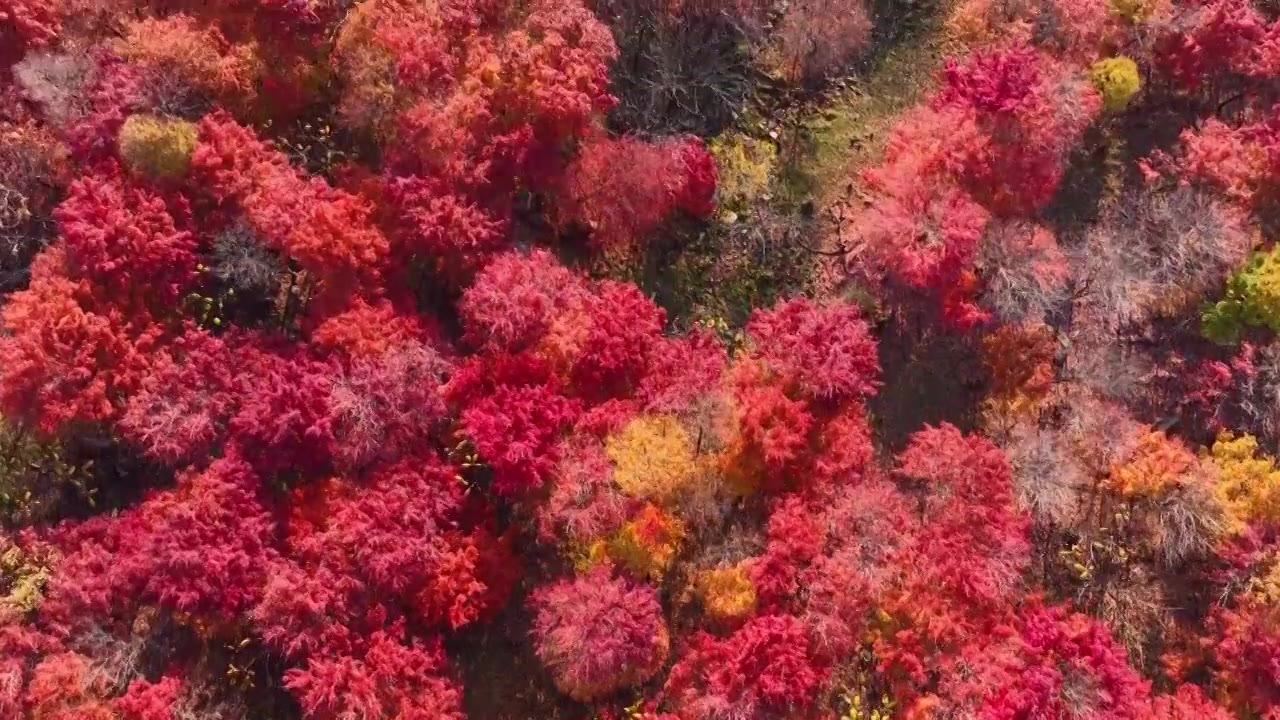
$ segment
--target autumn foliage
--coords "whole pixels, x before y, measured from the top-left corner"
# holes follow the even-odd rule
[[[1249,0],[962,0],[958,2],[647,0],[0,0],[0,719],[36,720],[1280,720],[1280,143],[1280,24],[1275,3]]]

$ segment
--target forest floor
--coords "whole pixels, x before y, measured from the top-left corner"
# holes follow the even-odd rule
[[[798,161],[798,172],[806,179],[823,222],[820,226],[810,289],[818,295],[839,294],[855,299],[861,294],[841,281],[841,255],[835,232],[839,219],[857,212],[866,201],[856,181],[858,172],[880,160],[894,121],[933,88],[947,52],[948,39],[940,27],[940,16],[933,16],[924,27],[885,50],[869,73],[843,84],[801,122],[809,145]],[[881,449],[892,451],[902,448],[910,434],[927,423],[934,424],[945,420],[967,430],[976,424],[979,404],[985,393],[978,352],[970,338],[928,332],[919,320],[898,315],[881,318],[878,338],[884,385],[870,406]]]
[[[839,82],[816,105],[799,108],[799,118],[790,122],[801,130],[793,145],[784,155],[792,158],[789,173],[798,191],[807,191],[821,208],[830,209],[836,204],[851,200],[849,179],[860,170],[880,159],[890,129],[898,115],[916,103],[934,86],[946,53],[947,41],[938,17],[931,17],[926,26],[909,34],[898,43],[888,46],[863,73]]]
[[[876,48],[851,71],[815,93],[777,92],[762,87],[736,124],[722,135],[736,135],[770,146],[771,166],[767,186],[736,212],[720,216],[711,226],[669,245],[657,244],[643,259],[620,271],[616,266],[603,272],[635,281],[666,308],[671,326],[681,330],[697,325],[713,328],[733,347],[753,308],[768,307],[781,298],[800,296],[856,295],[841,284],[833,232],[840,213],[858,209],[850,203],[861,203],[854,180],[861,168],[878,161],[896,116],[920,100],[935,83],[948,47],[942,24],[948,0],[880,0],[895,7],[889,16],[910,18],[878,29]],[[904,16],[901,5],[915,8]]]

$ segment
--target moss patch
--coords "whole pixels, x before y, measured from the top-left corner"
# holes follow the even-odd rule
[[[799,113],[790,123],[783,149],[781,179],[785,197],[793,201],[815,200],[821,202],[841,194],[850,171],[874,162],[881,154],[890,129],[899,114],[919,101],[933,87],[944,56],[945,40],[936,25],[884,52],[873,67],[859,80],[839,83],[822,104]]]

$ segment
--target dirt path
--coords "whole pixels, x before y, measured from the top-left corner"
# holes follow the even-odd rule
[[[835,92],[827,103],[802,121],[803,132],[809,138],[810,148],[799,171],[804,174],[820,218],[819,247],[825,253],[838,251],[836,240],[837,219],[859,212],[866,203],[856,184],[857,173],[880,160],[894,122],[901,113],[920,101],[935,87],[949,45],[941,28],[943,17],[935,17],[927,28],[886,51],[865,75]],[[829,293],[836,287],[840,276],[840,257],[824,255],[815,272],[815,293]]]

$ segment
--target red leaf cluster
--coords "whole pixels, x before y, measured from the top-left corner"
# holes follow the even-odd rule
[[[201,121],[199,143],[191,158],[191,178],[220,205],[236,205],[247,223],[267,245],[285,253],[318,278],[330,303],[345,303],[350,292],[378,284],[389,248],[386,238],[373,223],[372,209],[365,199],[333,187],[317,177],[307,178],[289,165],[287,159],[225,114],[212,114]]]
[[[1101,107],[1101,100],[1079,70],[1030,47],[1016,46],[976,52],[964,61],[950,61],[944,70],[942,86],[928,105],[909,110],[893,129],[883,163],[864,172],[862,178],[875,195],[869,209],[839,230],[850,270],[879,282],[884,278],[933,297],[946,320],[963,329],[988,320],[991,312],[975,298],[987,278],[1002,272],[1030,273],[1062,286],[1060,262],[1051,261],[1042,269],[1040,255],[1059,255],[1053,242],[1040,235],[1027,236],[1028,246],[1006,245],[987,257],[986,267],[974,267],[984,249],[984,234],[992,217],[1034,219],[1058,191],[1071,149]]]
[[[962,0],[922,25],[905,4],[836,0],[433,0],[0,0],[0,717],[18,720],[462,720],[466,717],[751,720],[899,717],[903,720],[1280,720],[1280,548],[1280,347],[1268,318],[1280,296],[1268,269],[1278,193],[1280,22],[1252,0]],[[877,98],[846,85],[854,71]]]
[[[786,615],[756,617],[724,639],[702,633],[695,636],[669,674],[663,692],[679,717],[691,720],[709,720],[730,714],[754,720],[764,720],[790,711],[803,713],[812,706],[815,689],[826,679],[827,667],[812,653],[810,636],[800,620]]]
[[[597,137],[586,141],[574,163],[567,169],[563,205],[567,218],[585,225],[590,231],[590,241],[595,247],[613,249],[632,249],[640,245],[677,209],[696,217],[706,217],[713,211],[717,173],[714,161],[700,140],[693,138],[673,138],[656,144],[632,138]],[[627,168],[627,172],[618,172],[618,168]]]
[[[196,242],[189,231],[180,230],[162,198],[142,188],[130,187],[119,175],[102,178],[86,177],[70,184],[67,197],[56,212],[66,253],[67,268],[73,277],[82,277],[104,287],[103,294],[125,305],[132,294],[145,293],[143,298],[151,307],[165,307],[177,302],[193,279],[196,262]]]
[[[556,686],[571,697],[581,701],[588,701],[648,680],[665,662],[669,646],[669,638],[655,590],[648,587],[637,587],[627,580],[611,578],[607,569],[601,568],[572,580],[566,580],[537,590],[532,599],[535,617],[532,627],[536,654],[551,673]]]
[[[7,66],[20,59],[28,50],[45,46],[56,38],[61,29],[61,19],[58,4],[50,0],[7,0],[0,8],[0,47],[4,48],[0,53],[0,65]]]
[[[1159,41],[1155,55],[1160,70],[1177,82],[1190,89],[1236,74],[1256,77],[1262,79],[1275,74],[1274,49],[1279,26],[1269,22],[1253,4],[1243,0],[1209,0],[1195,3],[1194,9],[1185,14],[1183,22],[1173,25]]]
[[[93,301],[93,290],[87,282],[71,280],[66,273],[66,249],[59,244],[47,250],[33,263],[29,287],[12,295],[0,315],[0,322],[8,333],[0,339],[0,402],[9,416],[25,419],[44,433],[52,433],[75,419],[90,422],[112,419],[119,414],[123,401],[138,388],[150,365],[147,355],[164,332],[146,317],[130,317],[110,306],[99,309]]]
[[[863,460],[871,458],[869,434],[865,428],[863,403],[880,385],[876,344],[859,309],[848,303],[817,304],[803,299],[780,302],[772,309],[755,311],[748,324],[749,350],[738,355],[728,377],[736,418],[733,471],[742,475],[738,482],[772,488],[786,487],[801,478],[809,485],[856,480]]]
[[[172,611],[207,617],[215,622],[248,610],[258,601],[267,578],[267,567],[273,557],[274,521],[258,493],[259,477],[246,462],[233,456],[213,462],[207,470],[185,474],[174,489],[157,492],[118,519],[100,518],[61,531],[55,541],[65,552],[57,577],[50,582],[46,612],[61,623],[74,625],[125,611],[140,604],[154,604]]]

